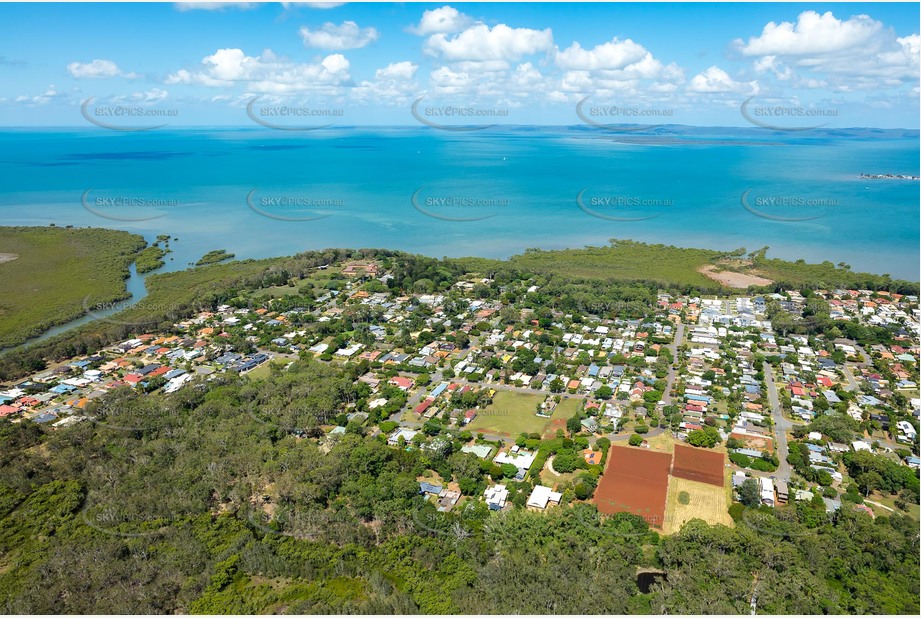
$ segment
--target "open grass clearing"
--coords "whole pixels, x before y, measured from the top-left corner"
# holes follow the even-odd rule
[[[664,533],[669,534],[678,532],[683,524],[692,519],[699,518],[710,524],[723,524],[732,527],[733,521],[729,514],[725,488],[708,484],[670,476],[666,507]],[[688,503],[683,505],[679,499],[682,492],[686,492],[688,496]]]
[[[539,404],[544,401],[545,396],[538,394],[528,394],[506,391],[498,391],[495,396],[492,403],[483,410],[479,412],[477,416],[467,427],[470,431],[501,435],[513,438],[522,433],[542,433],[547,425],[554,419],[563,417],[558,407],[550,418],[536,416],[536,409]]]

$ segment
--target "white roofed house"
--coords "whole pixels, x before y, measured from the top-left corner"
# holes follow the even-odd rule
[[[899,430],[908,440],[913,441],[917,438],[917,432],[914,427],[909,421],[905,420],[901,420],[896,423],[896,425]]]
[[[546,509],[549,504],[559,504],[562,494],[558,492],[554,492],[551,488],[537,484],[527,502],[527,507],[541,509]]]
[[[411,441],[419,432],[405,427],[402,427],[398,429],[388,437],[388,444],[395,447],[399,442],[399,438],[403,438],[407,442]]]
[[[772,479],[764,477],[759,478],[761,499],[763,504],[773,507],[775,505],[774,488]]]
[[[505,507],[508,497],[509,492],[505,485],[498,484],[486,489],[484,493],[485,501],[489,509],[498,511]]]
[[[500,466],[507,463],[517,467],[519,472],[516,476],[516,480],[523,480],[528,471],[536,458],[536,453],[521,449],[517,446],[513,446],[510,452],[500,452],[493,458],[493,462]]]

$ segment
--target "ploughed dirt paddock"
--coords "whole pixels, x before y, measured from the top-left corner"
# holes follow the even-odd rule
[[[711,484],[722,488],[724,484],[725,469],[725,454],[684,445],[675,444],[674,458],[671,472],[672,476],[693,481]]]
[[[669,481],[667,503],[663,531],[666,535],[679,532],[682,525],[693,518],[701,519],[712,525],[721,524],[728,526],[733,526],[733,521],[728,512],[727,493],[724,488],[709,484],[671,476]],[[687,504],[682,504],[681,497],[682,493],[686,494]]]
[[[666,501],[672,458],[670,454],[632,447],[612,445],[609,451],[606,469],[595,492],[594,501],[599,511],[604,514],[627,512],[643,517],[650,525],[661,530],[664,526]]]

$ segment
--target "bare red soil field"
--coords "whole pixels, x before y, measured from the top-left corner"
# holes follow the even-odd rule
[[[600,513],[608,514],[627,512],[643,517],[650,525],[661,529],[663,527],[668,486],[668,477],[672,459],[670,454],[629,447],[612,446],[609,451],[607,465],[596,491],[594,500]]]
[[[676,444],[675,448],[673,465],[671,474],[676,477],[723,487],[724,483],[724,476],[725,456],[721,453],[706,450],[684,445]]]

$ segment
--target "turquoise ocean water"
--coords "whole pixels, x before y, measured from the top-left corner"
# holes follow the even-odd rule
[[[584,127],[522,127],[470,132],[444,131],[427,128],[358,128],[292,132],[252,129],[176,130],[127,133],[93,130],[0,130],[0,219],[3,225],[63,225],[109,227],[140,233],[151,240],[160,233],[179,238],[166,269],[183,268],[209,250],[223,248],[242,259],[275,256],[328,247],[383,247],[440,256],[507,257],[532,246],[547,249],[601,245],[613,238],[717,249],[772,247],[768,256],[815,261],[847,262],[851,268],[919,280],[919,183],[913,180],[861,180],[859,173],[919,174],[918,131],[810,131],[808,135],[747,129],[662,128],[648,134],[616,134]]]

